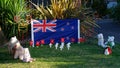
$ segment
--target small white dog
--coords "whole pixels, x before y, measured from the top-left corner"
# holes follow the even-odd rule
[[[36,60],[32,58],[31,57],[31,56],[28,48],[24,48],[23,61],[24,62],[32,62]]]
[[[15,53],[13,55],[15,60],[16,59],[18,58],[24,62],[31,62],[35,59],[31,58],[28,48],[23,48],[20,43],[18,39],[17,40],[16,36],[12,37],[11,37],[10,41],[4,45],[8,45],[8,49],[10,53]]]
[[[20,58],[18,59],[23,60],[24,50],[24,48],[20,45],[16,45],[16,49],[14,57],[14,59]]]
[[[24,62],[32,62],[36,60],[32,58],[31,57],[31,56],[29,52],[29,50],[30,49],[26,48],[19,47],[16,51],[14,58],[15,59],[19,58],[21,60]]]
[[[104,38],[102,33],[101,33],[97,35],[98,41],[98,45],[104,47],[105,48],[106,47],[104,43]]]
[[[14,53],[16,49],[16,45],[20,45],[20,43],[17,39],[16,36],[12,37],[11,37],[10,41],[3,46],[8,45],[8,49],[9,53],[14,55]]]

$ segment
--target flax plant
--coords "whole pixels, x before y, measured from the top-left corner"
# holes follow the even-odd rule
[[[1,26],[4,33],[7,39],[8,38],[9,38],[14,35],[18,35],[18,26],[20,22],[21,24],[21,19],[25,20],[23,19],[25,19],[25,15],[30,11],[25,8],[26,6],[26,2],[23,0],[0,0],[0,26]],[[19,20],[15,21],[14,22],[14,18],[15,16],[21,18]]]

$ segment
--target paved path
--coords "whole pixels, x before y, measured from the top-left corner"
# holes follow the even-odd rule
[[[97,32],[99,33],[103,33],[105,40],[106,41],[108,36],[115,36],[115,41],[120,43],[120,23],[114,22],[113,20],[109,19],[106,19],[102,20],[96,20],[97,24],[102,28],[97,28]]]

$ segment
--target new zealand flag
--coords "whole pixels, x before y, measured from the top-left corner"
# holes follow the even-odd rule
[[[32,26],[32,33],[31,31],[32,35],[32,40],[34,41],[34,45],[38,40],[42,45],[42,43],[45,44],[49,44],[50,42],[54,43],[58,43],[65,42],[65,43],[72,42],[78,42],[79,34],[78,36],[79,32],[79,26],[80,26],[79,24],[79,20],[77,19],[70,19],[60,20],[62,19],[58,20],[57,19],[55,20],[32,20],[31,24],[32,22],[31,28]]]

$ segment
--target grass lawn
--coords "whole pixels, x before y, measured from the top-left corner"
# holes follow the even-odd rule
[[[72,44],[70,50],[68,51],[66,47],[62,51],[58,50],[60,49],[56,50],[55,47],[49,48],[49,46],[42,46],[38,48],[34,47],[33,49],[32,47],[30,48],[29,49],[32,57],[36,59],[36,61],[31,63],[25,63],[17,59],[18,60],[14,60],[11,56],[11,55],[8,54],[7,48],[3,47],[5,48],[0,48],[0,68],[120,68],[120,46],[118,43],[113,49],[113,53],[111,55],[107,56],[106,56],[103,54],[104,50],[102,47],[97,46],[97,44],[91,44],[85,43],[83,44]]]

